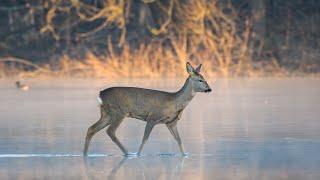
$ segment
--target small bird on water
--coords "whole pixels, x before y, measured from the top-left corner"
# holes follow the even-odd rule
[[[29,90],[29,86],[24,84],[20,84],[22,83],[20,81],[16,81],[16,87],[20,90],[26,91]]]

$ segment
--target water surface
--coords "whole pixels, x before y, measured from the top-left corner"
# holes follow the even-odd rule
[[[25,92],[16,90],[12,81],[6,80],[0,80],[0,179],[146,179],[304,179],[320,179],[320,158],[318,154],[320,149],[320,80],[299,78],[291,79],[261,78],[263,79],[220,79],[210,82],[213,92],[209,94],[198,94],[189,105],[184,112],[178,126],[185,148],[190,154],[186,157],[180,157],[177,145],[164,125],[157,125],[144,148],[142,157],[123,157],[120,151],[103,130],[94,136],[89,151],[90,157],[84,160],[82,154],[84,140],[87,128],[99,119],[99,112],[96,100],[97,93],[104,88],[116,85],[138,86],[173,91],[178,89],[183,84],[185,80],[171,80],[163,81],[125,80],[117,83],[106,80],[73,80],[27,81],[31,86],[30,90]],[[145,123],[134,119],[126,119],[121,125],[117,132],[120,141],[127,147],[129,151],[136,152],[142,139]]]

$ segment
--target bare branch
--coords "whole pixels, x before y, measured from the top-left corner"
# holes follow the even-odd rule
[[[14,57],[2,57],[1,59],[0,57],[0,62],[12,62],[19,63],[25,65],[30,66],[37,69],[41,71],[45,71],[46,72],[50,70],[41,67],[27,60]]]

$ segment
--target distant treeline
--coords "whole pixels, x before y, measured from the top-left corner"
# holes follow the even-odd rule
[[[283,68],[289,71],[318,72],[320,68],[320,1],[316,0],[40,0],[1,0],[0,5],[0,57],[14,57],[31,61],[36,64],[40,65],[51,64],[50,69],[61,68],[61,59],[68,57],[68,60],[85,62],[89,55],[106,63],[116,61],[128,63],[133,66],[151,63],[150,73],[165,74],[164,63],[171,63],[172,70],[183,65],[186,58],[196,62],[205,62],[211,68],[207,71],[213,71],[225,75],[247,75],[252,71],[269,67]],[[8,64],[0,64],[0,68]]]

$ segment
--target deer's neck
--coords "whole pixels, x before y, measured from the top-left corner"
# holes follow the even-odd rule
[[[190,78],[190,76],[186,81],[181,89],[175,93],[175,100],[176,108],[179,110],[181,110],[185,108],[192,99],[195,96],[196,92],[194,92],[192,86]]]

